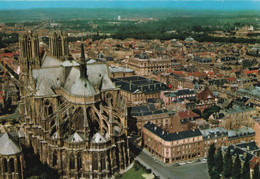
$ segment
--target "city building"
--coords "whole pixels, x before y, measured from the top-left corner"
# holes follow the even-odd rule
[[[161,106],[156,106],[155,104],[151,103],[150,104],[138,106],[131,107],[129,111],[129,117],[128,122],[129,132],[134,132],[140,134],[141,134],[141,130],[143,125],[148,121],[153,123],[160,127],[164,130],[166,131],[170,131],[172,126],[174,125],[172,119],[174,112],[175,111],[169,111],[166,109],[162,109]]]
[[[171,133],[164,130],[160,127],[151,122],[147,122],[142,129],[142,144],[146,149],[165,163],[172,163],[191,160],[202,157],[206,157],[211,144],[215,144],[216,147],[229,146],[234,144],[238,144],[242,142],[249,142],[254,141],[255,133],[252,128],[246,127],[239,129],[229,131],[222,128],[205,129],[201,130],[197,129],[187,130],[179,132],[175,132]]]
[[[181,102],[187,100],[191,101],[195,101],[196,99],[196,95],[194,91],[195,90],[189,89],[179,89],[175,91],[162,91],[160,96],[163,101],[164,101],[164,105],[167,106],[171,104],[172,103],[177,102]]]
[[[170,88],[169,87],[162,83],[158,81],[146,78],[139,76],[131,76],[133,77],[117,78],[113,78],[112,80],[116,86],[117,87],[121,89],[120,92],[126,102],[127,105],[130,106],[146,103],[146,100],[152,98],[159,99],[160,97],[160,92],[163,90],[167,90]]]
[[[134,58],[129,59],[127,63],[127,67],[133,69],[137,75],[146,76],[152,75],[154,71],[161,72],[163,72],[167,70],[167,69],[171,69],[171,59],[165,57],[149,58],[147,54],[145,53],[135,54]]]
[[[110,65],[109,70],[111,74],[111,78],[122,78],[127,77],[134,76],[134,70],[128,68],[118,67],[111,67]]]
[[[161,129],[161,128],[150,122],[147,122],[142,129],[142,142],[144,147],[148,149],[149,152],[156,156],[165,163],[173,163],[183,161],[192,160],[204,156],[203,139],[202,133],[198,129],[179,132],[169,133]]]

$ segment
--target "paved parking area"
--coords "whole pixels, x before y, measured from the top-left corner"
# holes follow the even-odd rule
[[[210,179],[210,177],[208,173],[208,168],[207,163],[205,160],[201,162],[197,162],[189,163],[191,164],[186,163],[183,165],[179,166],[175,166],[172,164],[164,164],[145,149],[142,150],[137,144],[138,144],[140,140],[140,136],[132,136],[130,140],[131,146],[131,152],[135,158],[135,160],[137,160],[143,165],[147,168],[151,169],[153,173],[154,173],[162,179]],[[141,151],[137,156],[133,153],[138,150]]]
[[[152,156],[146,151],[142,151],[136,158],[139,162],[148,168],[152,169],[153,174],[154,173],[162,179],[199,179],[197,178],[204,179],[210,179],[209,175],[208,174],[208,170],[207,163],[205,162],[196,162],[189,164],[185,164],[181,166],[174,166],[171,164],[164,164]]]

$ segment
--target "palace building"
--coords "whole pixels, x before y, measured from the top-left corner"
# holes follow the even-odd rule
[[[58,170],[59,174],[64,178],[110,178],[117,172],[126,168],[130,163],[127,130],[127,108],[124,100],[110,78],[108,67],[105,63],[99,63],[87,64],[84,53],[84,45],[81,46],[81,60],[78,62],[66,58],[69,53],[66,33],[53,33],[50,39],[50,54],[45,53],[40,59],[38,38],[36,34],[30,33],[19,36],[21,50],[20,63],[21,72],[19,76],[21,83],[20,92],[21,100],[19,106],[20,116],[25,135],[25,140],[26,144],[33,147],[34,153],[39,155],[41,161]]]

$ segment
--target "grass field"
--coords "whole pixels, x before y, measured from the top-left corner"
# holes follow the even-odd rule
[[[116,177],[116,179],[146,179],[141,175],[144,174],[149,174],[149,171],[146,171],[145,167],[142,166],[139,162],[135,162],[132,168],[126,172],[119,176],[118,174]]]

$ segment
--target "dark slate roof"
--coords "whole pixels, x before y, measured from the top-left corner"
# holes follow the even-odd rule
[[[169,133],[162,130],[161,128],[150,122],[148,122],[142,126],[148,130],[161,138],[166,141],[174,141],[183,139],[188,138],[200,136],[202,136],[202,134],[199,129],[183,131],[181,132]]]
[[[131,116],[143,116],[157,114],[168,113],[168,110],[167,109],[163,109],[157,110],[154,105],[155,104],[146,104],[148,105],[135,106],[131,108]]]
[[[240,148],[234,147],[234,145],[230,145],[232,146],[227,147],[230,148],[231,154],[232,156],[236,156],[239,155],[241,160],[244,162],[247,158],[249,161],[254,157],[254,155],[248,152],[247,151],[245,157],[244,154],[245,151]],[[227,149],[226,150],[227,152]]]
[[[259,148],[254,141],[249,142],[245,143],[236,144],[236,146],[243,149],[243,148],[249,151],[259,150]]]
[[[170,89],[168,86],[163,83],[160,82],[155,80],[149,79],[139,76],[131,76],[133,77],[115,78],[112,80],[115,84],[116,86],[125,91],[126,91],[130,92],[134,94],[139,93],[145,93],[147,94],[152,93],[156,93],[161,91]]]
[[[186,89],[180,89],[182,90],[178,90],[174,93],[178,96],[183,95],[194,94],[194,90]]]

